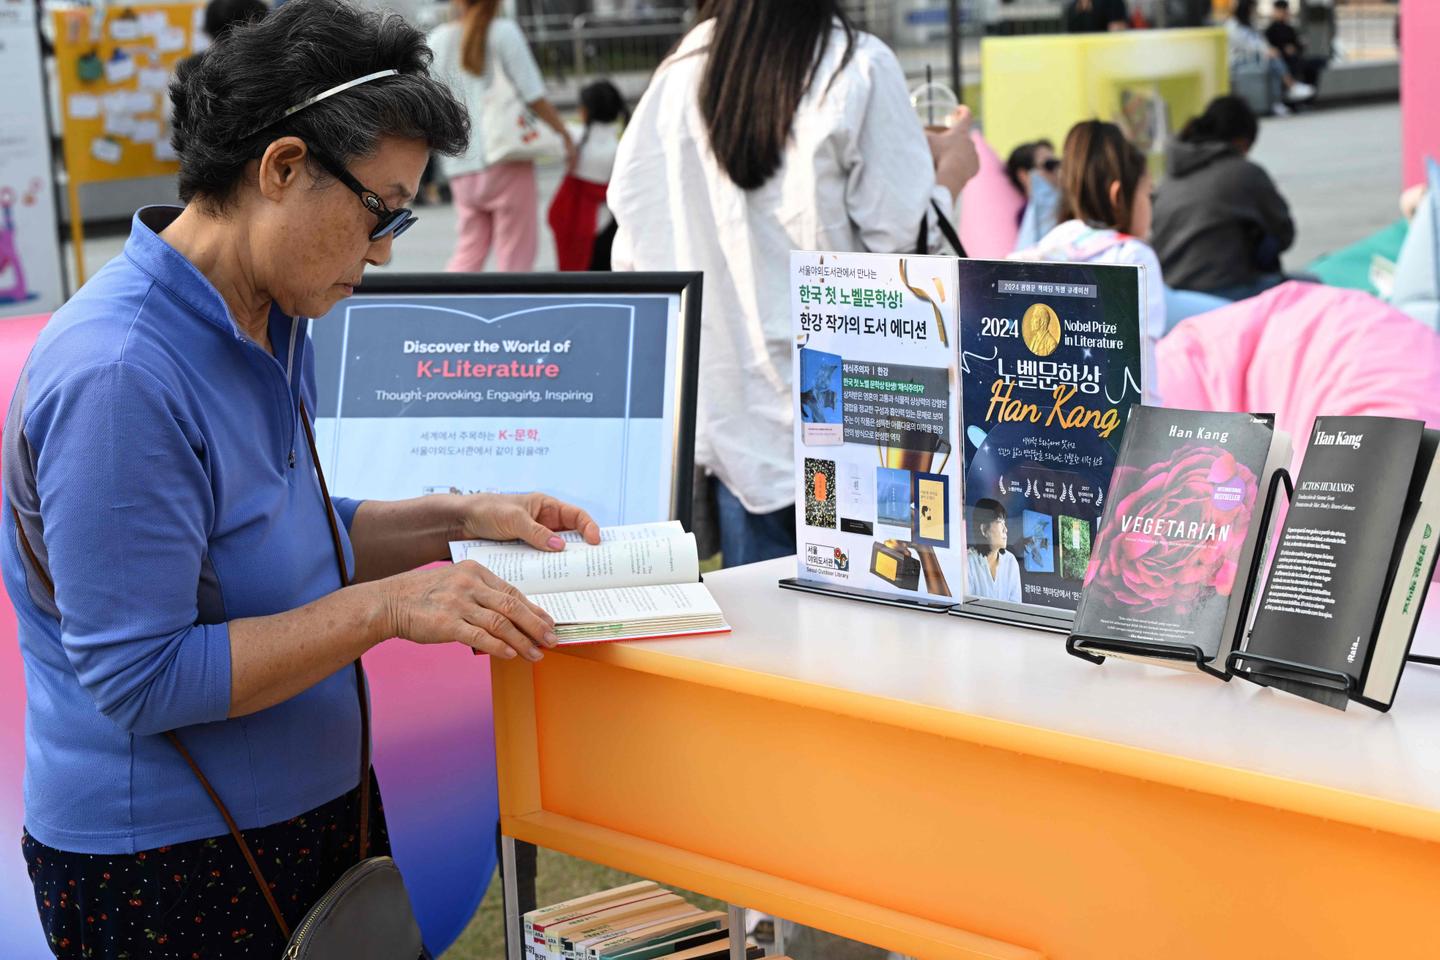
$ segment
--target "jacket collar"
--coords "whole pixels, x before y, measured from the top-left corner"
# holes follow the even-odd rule
[[[133,217],[131,231],[124,248],[124,255],[138,268],[168,290],[198,316],[237,337],[243,337],[223,298],[209,280],[189,260],[158,235],[175,220],[184,208],[170,205],[153,205],[140,208]]]

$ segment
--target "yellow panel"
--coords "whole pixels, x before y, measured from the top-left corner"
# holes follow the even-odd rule
[[[1121,120],[1123,94],[1159,97],[1168,107],[1168,129],[1175,131],[1204,108],[1210,100],[1228,90],[1228,59],[1224,30],[1214,28],[1132,31],[1109,34],[1082,34],[1027,37],[986,37],[982,42],[982,112],[986,139],[1002,158],[1022,142],[1048,137],[1059,150],[1071,125],[1087,119]]]
[[[1431,892],[1440,888],[1440,845],[948,736],[562,654],[532,671],[543,814],[516,818],[507,806],[506,828],[520,836],[664,879],[689,876],[695,888],[921,957],[972,958],[985,955],[935,939],[937,928],[1068,960],[1209,960],[1248,957],[1350,960],[1357,957],[1428,958],[1440,955],[1440,933],[1426,919]],[[497,695],[497,722],[523,725],[530,717],[504,707]],[[508,666],[496,671],[497,694],[522,674]],[[836,904],[862,903],[881,913],[866,916]]]

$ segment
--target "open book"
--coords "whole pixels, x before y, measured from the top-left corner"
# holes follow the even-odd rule
[[[562,534],[567,548],[558,552],[541,551],[526,544],[475,540],[450,543],[453,562],[476,561],[516,587],[555,620],[560,644],[568,644],[728,632],[729,628],[717,603],[699,580],[699,561],[694,535],[684,531],[679,521],[607,527],[598,546],[587,545],[576,532]]]

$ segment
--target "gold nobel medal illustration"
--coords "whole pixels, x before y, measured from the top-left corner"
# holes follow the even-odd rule
[[[1056,350],[1061,343],[1062,329],[1061,321],[1054,310],[1044,303],[1037,303],[1029,307],[1022,320],[1021,331],[1024,344],[1037,356],[1048,356]]]

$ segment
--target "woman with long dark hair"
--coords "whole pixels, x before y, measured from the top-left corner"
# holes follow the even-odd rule
[[[607,200],[619,224],[613,257],[617,269],[705,271],[696,461],[717,479],[721,547],[729,566],[793,553],[793,414],[788,275],[789,252],[795,249],[894,252],[914,250],[922,221],[935,203],[946,212],[978,165],[964,113],[947,131],[926,136],[910,104],[904,75],[894,54],[881,41],[852,27],[836,0],[712,0],[701,5],[701,21],[658,69],[621,142]]]
[[[535,115],[562,138],[569,162],[574,160],[574,144],[560,116],[545,95],[545,86],[538,66],[517,23],[500,15],[501,0],[454,0],[459,19],[436,28],[428,38],[435,57],[433,69],[468,107],[471,125],[470,146],[462,156],[441,159],[443,173],[449,178],[457,216],[457,245],[446,269],[461,272],[480,272],[493,249],[497,271],[524,272],[533,269],[538,243],[538,195],[533,161],[497,158],[493,149],[488,149],[483,124],[485,99],[494,83],[509,84]]]

